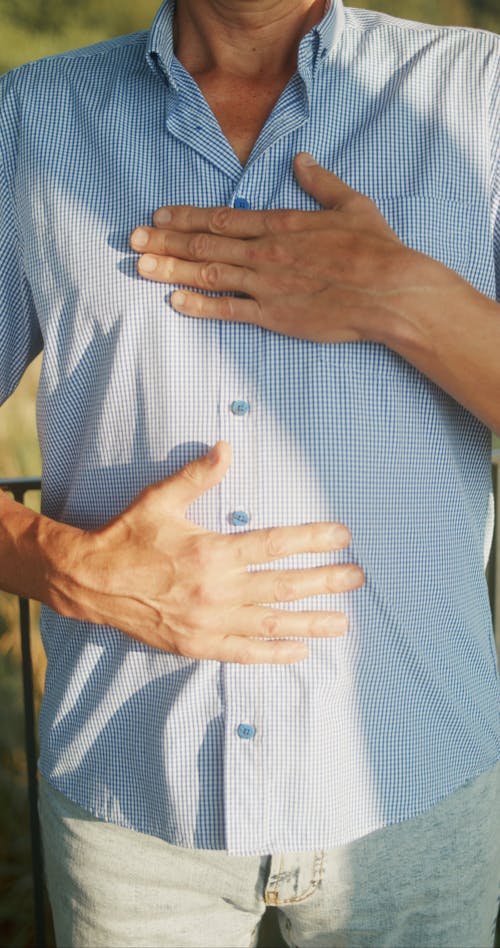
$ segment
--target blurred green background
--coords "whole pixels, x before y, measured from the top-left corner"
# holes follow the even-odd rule
[[[34,944],[32,917],[28,816],[23,741],[23,722],[17,601],[14,597],[0,594],[0,702],[2,710],[0,739],[0,944],[14,948],[28,948]],[[160,0],[4,0],[0,0],[0,72],[4,72],[22,63],[68,49],[91,44],[105,38],[148,28]],[[29,369],[16,393],[0,411],[0,477],[38,476],[42,468],[36,439],[34,405],[40,362],[39,358]],[[438,24],[470,26],[500,32],[500,7],[497,0],[374,0],[347,5],[381,10],[406,19]],[[38,608],[32,604],[34,665],[37,704],[41,696],[45,666],[37,628]],[[27,500],[36,508],[39,499],[34,495]],[[273,946],[272,934],[263,943]]]
[[[107,37],[146,28],[150,23],[159,3],[152,0],[58,0],[0,0],[0,71],[5,71],[20,63],[56,52],[89,44]],[[500,24],[500,8],[497,0],[398,0],[377,0],[377,2],[361,2],[348,5],[381,10],[403,18],[438,24],[465,25],[498,32]]]

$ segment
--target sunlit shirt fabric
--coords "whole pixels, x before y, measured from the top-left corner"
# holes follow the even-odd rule
[[[143,487],[170,475],[221,438],[231,442],[234,460],[224,480],[190,507],[188,517],[219,534],[327,519],[348,524],[354,539],[348,551],[294,556],[271,568],[355,561],[368,577],[363,590],[289,603],[286,609],[344,610],[351,624],[344,638],[309,640],[310,658],[289,666],[226,664],[161,653],[111,628],[65,619],[44,607],[41,626],[49,663],[41,719],[41,772],[58,790],[102,819],[190,848],[222,849],[241,855],[333,848],[392,823],[415,817],[497,761],[500,747],[498,677],[484,569],[492,534],[490,435],[478,420],[393,351],[375,343],[321,344],[284,337],[255,326],[190,319],[169,306],[171,287],[139,279],[127,238],[162,204],[318,209],[293,178],[292,158],[305,150],[355,188],[371,197],[404,243],[443,262],[492,299],[500,287],[499,38],[485,31],[420,24],[333,3],[319,25],[300,41],[298,68],[271,113],[243,169],[194,81],[173,54],[171,2],[164,4],[150,30],[26,65],[6,75],[1,82],[0,390],[3,401],[12,392],[30,361],[44,347],[37,419],[43,456],[43,512],[68,524],[96,528],[127,506]]]

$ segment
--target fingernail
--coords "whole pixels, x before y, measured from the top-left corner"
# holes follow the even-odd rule
[[[329,538],[333,545],[342,544],[346,545],[350,543],[352,538],[351,534],[348,528],[343,525],[334,525],[329,528]]]
[[[147,230],[140,228],[133,232],[132,237],[132,243],[137,247],[144,247],[148,243],[149,237]]]
[[[175,291],[172,295],[171,300],[173,307],[181,307],[186,303],[186,298],[185,294],[181,291]]]
[[[153,217],[154,223],[159,224],[166,224],[170,222],[172,218],[171,212],[166,208],[160,208],[154,213]]]
[[[342,634],[346,632],[348,623],[346,615],[336,615],[332,616],[327,620],[326,627],[329,632],[335,634]]]
[[[154,256],[146,255],[141,258],[139,266],[141,271],[145,273],[151,273],[155,271],[157,267],[157,260]]]
[[[206,456],[207,460],[213,465],[217,464],[218,456],[218,451],[216,445],[215,445],[207,452]]]

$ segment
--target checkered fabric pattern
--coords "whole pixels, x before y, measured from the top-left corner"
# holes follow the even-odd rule
[[[375,201],[403,242],[443,262],[492,299],[500,288],[499,37],[485,31],[420,24],[332,3],[321,22],[300,43],[297,70],[275,106],[243,168],[193,80],[173,54],[171,1],[166,0],[151,29],[23,66],[1,80],[0,395],[6,400],[34,356],[44,348],[37,414],[43,459],[43,510],[48,516],[87,528],[97,527],[124,508],[144,486],[170,475],[222,437],[232,443],[234,462],[223,482],[190,507],[190,518],[221,533],[329,519],[350,525],[354,543],[343,553],[295,556],[273,566],[358,561],[368,579],[362,591],[289,603],[288,609],[345,609],[351,625],[344,638],[311,640],[308,660],[290,666],[244,665],[195,660],[155,651],[111,628],[65,619],[44,608],[43,633],[49,667],[41,717],[41,773],[66,796],[103,819],[185,846],[248,855],[333,847],[422,812],[499,759],[498,680],[484,569],[492,532],[489,432],[478,420],[393,351],[375,343],[315,344],[274,334],[255,326],[189,319],[169,307],[170,287],[141,280],[128,236],[162,204],[241,205],[257,208],[318,208],[293,178],[292,157],[303,150]]]

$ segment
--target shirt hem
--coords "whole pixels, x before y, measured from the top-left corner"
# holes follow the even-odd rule
[[[130,831],[158,838],[169,845],[194,851],[204,851],[225,852],[231,856],[254,856],[275,855],[281,853],[311,852],[321,850],[326,851],[353,843],[383,829],[404,823],[422,816],[441,803],[454,793],[466,787],[479,777],[494,770],[500,762],[499,756],[491,764],[474,772],[452,787],[429,800],[424,806],[418,807],[399,818],[374,821],[366,824],[359,833],[350,833],[345,836],[332,837],[328,840],[312,839],[305,845],[273,845],[243,846],[237,850],[233,848],[194,845],[192,841],[180,835],[166,832],[160,828],[151,824],[133,825],[132,821],[111,816],[105,807],[81,799],[78,793],[68,792],[67,788],[62,789],[58,782],[40,770],[40,776],[49,786],[61,794],[72,803],[83,810],[96,820],[115,825]]]

